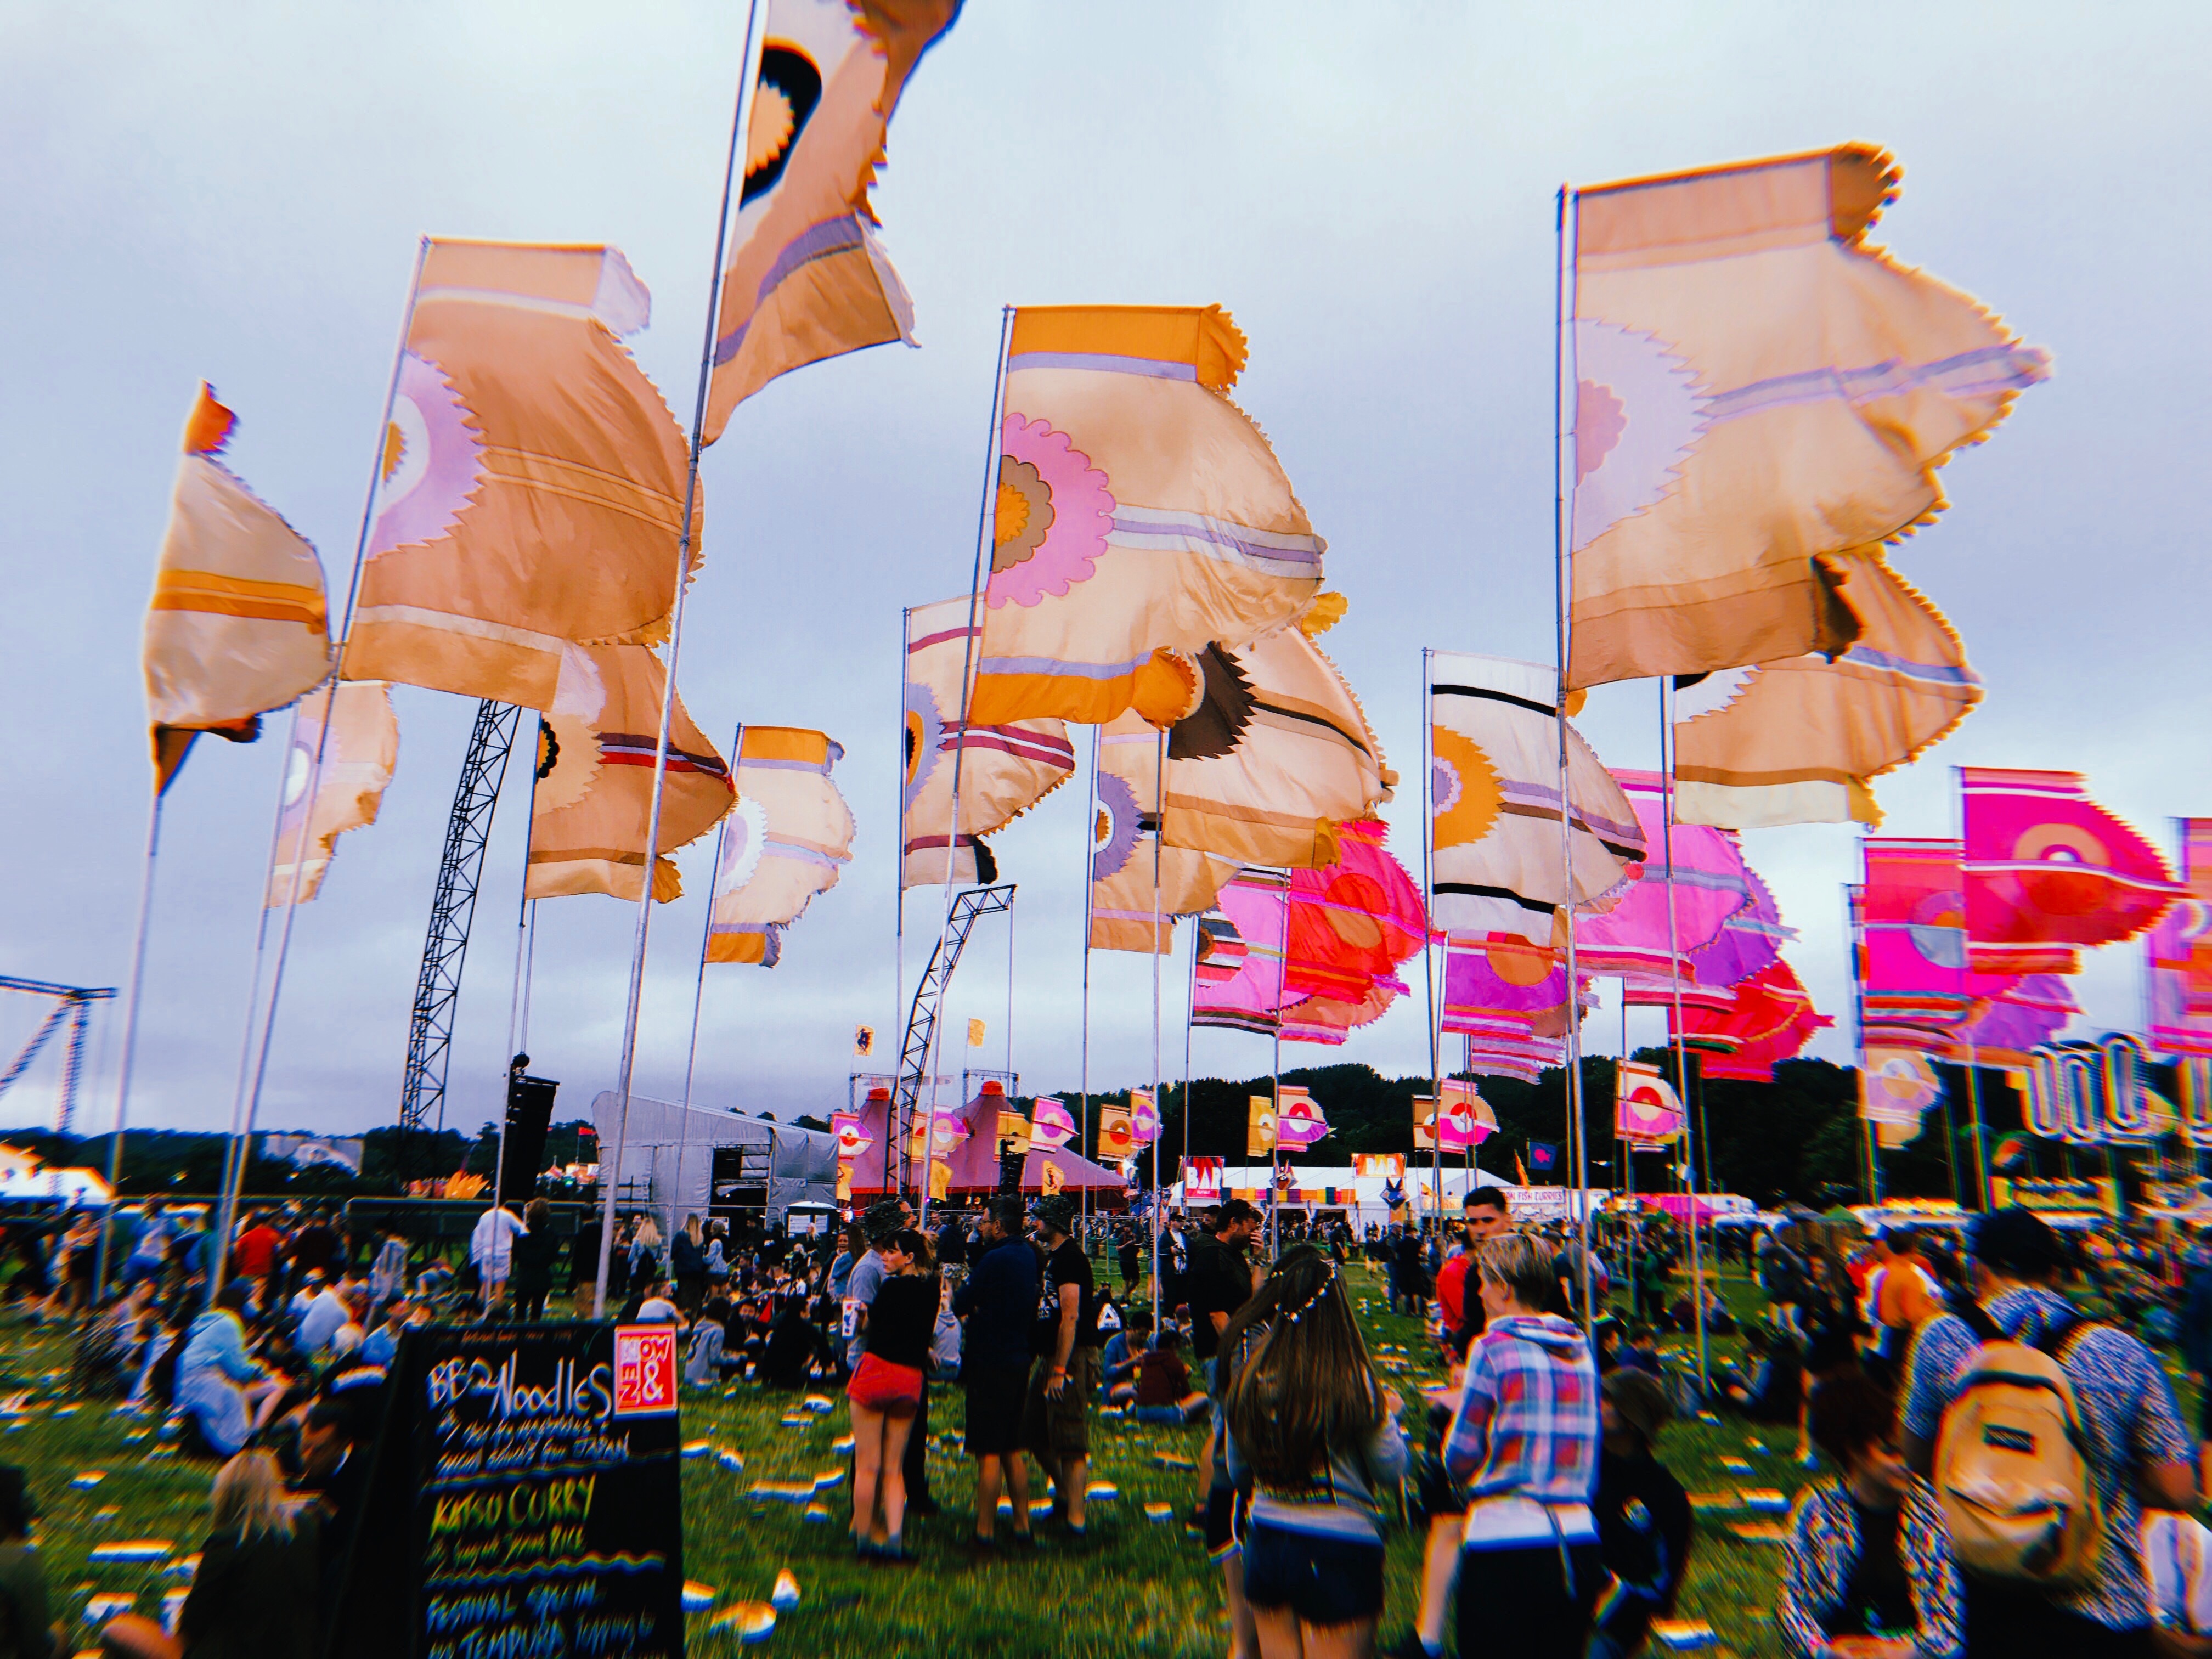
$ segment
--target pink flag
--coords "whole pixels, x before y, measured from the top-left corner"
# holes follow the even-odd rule
[[[1525,1016],[1471,1017],[1455,1028],[1466,1038],[1465,1070],[1480,1076],[1507,1077],[1534,1085],[1546,1069],[1561,1066],[1564,1062],[1564,1044],[1559,1038],[1538,1036]]]
[[[2049,1042],[2081,1009],[2064,978],[2052,975],[2033,975],[2015,980],[1996,994],[1976,1001],[1973,1017],[1952,1031],[1948,1058],[1962,1064],[2021,1067],[2030,1065],[2032,1051]]]
[[[1814,1033],[1832,1024],[1832,1018],[1814,1012],[1809,995],[1786,960],[1778,960],[1735,988],[1735,1006],[1723,1015],[1697,1008],[1686,1008],[1681,1028],[1682,1042],[1704,1052],[1702,1069],[1705,1078],[1771,1082],[1774,1064],[1798,1054]]]
[[[1650,848],[1642,872],[1613,908],[1602,915],[1576,917],[1577,970],[1595,976],[1678,972],[1686,981],[1695,979],[1692,952],[1716,942],[1727,919],[1751,903],[1750,878],[1732,836],[1711,828],[1675,823],[1668,838],[1664,819],[1664,778],[1656,773],[1617,770],[1613,775],[1633,805]],[[1672,845],[1672,935],[1675,954],[1669,957],[1670,924],[1667,849]]]
[[[1970,964],[1981,972],[2007,974],[2079,971],[2078,948],[2128,939],[2152,927],[2176,898],[2188,896],[2188,889],[2173,880],[2158,851],[2133,829],[2087,798],[2081,774],[1962,767],[1965,902]]]
[[[1944,1034],[1968,1015],[1971,1003],[1959,842],[1940,839],[1869,837],[1862,842],[1864,866],[1859,960],[1863,1020],[1869,1044],[1940,1053]]]
[[[2158,1052],[2184,1058],[2212,1056],[2212,818],[2181,819],[2183,878],[2192,896],[2171,908],[2147,938],[2148,1024],[2151,1047]]]
[[[1225,884],[1216,900],[1216,910],[1200,919],[1200,945],[1191,1024],[1199,1027],[1221,1027],[1266,1033],[1275,1031],[1285,999],[1283,985],[1283,942],[1287,924],[1288,881],[1279,872],[1247,869]]]
[[[1279,1147],[1300,1148],[1314,1145],[1332,1132],[1321,1109],[1305,1088],[1295,1085],[1277,1085],[1276,1139]]]
[[[1289,992],[1356,1000],[1422,947],[1428,926],[1419,887],[1385,847],[1387,827],[1375,819],[1361,819],[1340,825],[1339,861],[1316,869],[1292,870],[1285,984]]]
[[[1409,994],[1407,983],[1394,975],[1369,980],[1363,994],[1356,998],[1339,995],[1307,997],[1287,1005],[1280,1013],[1282,1040],[1342,1045],[1349,1031],[1371,1024],[1383,1015],[1399,997]]]
[[[1686,1114],[1677,1094],[1656,1066],[1626,1060],[1616,1060],[1616,1138],[1644,1146],[1662,1145],[1681,1136],[1686,1128]]]
[[[1443,1080],[1437,1118],[1437,1143],[1443,1150],[1470,1152],[1498,1127],[1492,1108],[1480,1097],[1476,1084],[1459,1078]]]
[[[1059,1148],[1078,1136],[1079,1127],[1065,1104],[1056,1099],[1046,1098],[1038,1100],[1032,1115],[1032,1139],[1036,1143],[1048,1148]]]

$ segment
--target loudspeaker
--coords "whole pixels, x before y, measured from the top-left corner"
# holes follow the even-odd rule
[[[1010,1139],[1000,1142],[1000,1153],[998,1192],[1003,1195],[1019,1196],[1021,1179],[1025,1166],[1026,1156],[1024,1152],[1016,1149],[1016,1143]]]
[[[511,1075],[508,1087],[501,1181],[497,1199],[501,1204],[527,1202],[535,1194],[558,1081],[521,1075]]]

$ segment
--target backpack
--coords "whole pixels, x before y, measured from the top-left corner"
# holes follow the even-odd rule
[[[1951,1532],[1954,1553],[1960,1566],[1984,1576],[2054,1589],[2080,1587],[2094,1578],[2106,1525],[2076,1397],[2058,1357],[2062,1347],[2087,1327],[2078,1316],[2063,1322],[2033,1346],[2005,1336],[1978,1306],[1960,1315],[1982,1340],[1940,1425],[1932,1480]]]

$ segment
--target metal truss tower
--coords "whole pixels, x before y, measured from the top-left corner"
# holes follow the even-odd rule
[[[945,994],[975,921],[986,915],[1012,911],[1016,889],[1013,884],[963,890],[953,901],[944,929],[916,989],[904,1036],[889,1126],[895,1146],[896,1190],[902,1194],[917,1182],[917,1161],[913,1155],[913,1135],[919,1109],[921,1093],[930,1073],[929,1060]],[[918,1162],[920,1178],[927,1179],[927,1157]]]

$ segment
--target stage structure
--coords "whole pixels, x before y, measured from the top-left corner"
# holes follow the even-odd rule
[[[838,1162],[833,1135],[734,1112],[660,1101],[633,1093],[620,1170],[602,1170],[602,1180],[615,1178],[622,1207],[650,1208],[665,1224],[680,1225],[685,1216],[775,1219],[795,1203],[836,1205]],[[593,1101],[592,1114],[602,1148],[614,1148],[622,1106],[618,1092],[606,1090]]]
[[[917,1118],[927,1118],[928,1107],[921,1101],[943,1000],[962,951],[976,921],[983,916],[1012,912],[1016,885],[1008,884],[967,890],[957,895],[948,912],[945,924],[916,988],[902,1042],[900,1066],[893,1094],[891,1121],[896,1127],[890,1154],[897,1193],[920,1194],[925,1188],[927,1162],[913,1158],[913,1135]]]
[[[0,1097],[18,1081],[54,1035],[66,1024],[69,1030],[58,1096],[55,1132],[66,1134],[70,1127],[76,1090],[82,1078],[92,1006],[116,996],[115,988],[81,988],[0,975],[0,989],[56,999],[56,1006],[0,1077]]]
[[[441,1127],[450,1050],[461,976],[492,821],[522,712],[520,707],[487,699],[480,702],[448,820],[411,1016],[399,1114],[402,1143],[398,1154],[403,1178],[413,1176],[418,1133]]]

